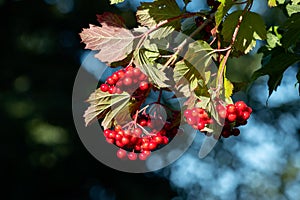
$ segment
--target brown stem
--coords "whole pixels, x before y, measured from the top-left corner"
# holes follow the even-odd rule
[[[225,67],[235,41],[239,31],[241,23],[242,23],[244,15],[248,12],[252,5],[253,1],[254,0],[248,0],[246,5],[242,13],[239,18],[238,22],[235,28],[228,51],[227,50],[226,54],[221,62],[220,71],[219,75],[218,73],[217,84],[218,82],[217,87],[216,93],[217,91],[217,97],[219,97],[221,88],[222,88],[223,84],[223,79]]]

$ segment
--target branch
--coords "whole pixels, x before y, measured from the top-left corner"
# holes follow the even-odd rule
[[[224,70],[228,59],[237,36],[240,28],[240,26],[243,20],[244,15],[248,12],[252,5],[253,1],[254,0],[248,0],[246,5],[239,19],[233,34],[230,45],[229,44],[228,50],[225,55],[225,56],[221,62],[220,71],[219,75],[218,73],[217,84],[218,82],[216,92],[217,92],[217,96],[218,98],[220,94],[220,90],[223,85],[223,80]]]

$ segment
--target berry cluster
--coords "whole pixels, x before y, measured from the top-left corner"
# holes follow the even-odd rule
[[[193,127],[195,129],[200,130],[204,129],[207,124],[211,124],[213,122],[212,120],[204,109],[200,108],[192,108],[194,109],[189,109],[185,110],[184,115],[187,123]]]
[[[221,135],[225,138],[227,138],[232,135],[237,136],[240,134],[240,130],[235,127],[238,127],[246,124],[252,112],[252,109],[246,105],[243,101],[239,101],[234,104],[229,104],[225,107],[221,105],[221,104],[217,106],[217,110],[219,114],[220,118],[226,119],[225,120],[225,121],[223,129]]]
[[[137,95],[142,94],[150,88],[150,84],[146,75],[140,71],[140,69],[132,67],[133,66],[129,66],[124,69],[119,70],[115,72],[110,76],[106,79],[106,83],[102,84],[101,85],[100,87],[101,91],[105,92],[109,92],[111,94],[115,94],[115,93],[119,94],[123,92],[124,91],[128,92],[129,94],[133,94]]]
[[[212,34],[211,35],[211,31],[214,27],[214,26],[213,22],[211,22],[207,24],[201,32],[202,39],[208,41],[210,38]],[[202,17],[196,17],[195,20],[196,26],[198,27],[202,25],[204,23],[205,19]]]
[[[156,126],[153,123],[148,114],[144,114],[137,119],[137,124],[134,126],[123,128],[119,125],[116,126],[112,129],[108,129],[104,130],[104,136],[106,137],[106,141],[111,144],[114,144],[120,148],[117,152],[117,157],[121,159],[125,159],[126,157],[130,160],[136,160],[138,156],[139,160],[146,160],[151,153],[151,151],[157,150],[164,145],[168,144],[171,139],[176,135],[178,127],[171,127],[169,121],[162,125],[162,129],[160,130],[155,129]],[[132,122],[133,125],[136,122]]]

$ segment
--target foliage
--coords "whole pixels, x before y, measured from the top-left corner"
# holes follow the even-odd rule
[[[141,70],[147,77],[152,86],[149,90],[158,91],[162,94],[165,91],[175,90],[180,93],[186,108],[199,107],[207,110],[212,120],[221,125],[220,117],[222,110],[221,106],[232,105],[231,96],[249,84],[250,76],[255,80],[261,76],[268,75],[269,96],[279,86],[286,69],[299,61],[300,14],[299,1],[295,0],[290,2],[269,0],[267,4],[271,7],[279,6],[286,15],[287,19],[282,25],[274,25],[267,28],[261,15],[251,11],[253,0],[241,1],[233,0],[206,1],[211,9],[199,12],[190,13],[180,9],[175,0],[156,0],[152,2],[143,2],[138,8],[136,14],[137,21],[141,26],[132,31],[126,28],[124,21],[117,14],[107,13],[98,16],[99,26],[91,25],[79,34],[88,49],[99,51],[96,58],[114,68],[117,63],[122,63],[122,66],[135,67]],[[118,125],[113,119],[128,107],[133,105],[134,109],[130,109],[130,115],[140,111],[139,106],[134,106],[135,96],[125,91],[119,94],[112,93],[108,95],[98,89],[89,98],[90,105],[85,114],[87,124],[96,118],[103,118],[102,125],[106,128],[111,128]],[[262,68],[255,66],[248,70],[235,68],[236,71],[249,71],[247,80],[236,79],[230,80],[232,71],[228,59],[236,58],[247,55],[255,47],[258,40],[263,44],[258,52],[254,57],[261,60]],[[191,1],[184,1],[186,7]],[[144,96],[140,101],[144,101],[148,97]],[[114,4],[123,1],[110,1]],[[298,71],[297,78],[299,83],[300,76]],[[155,103],[160,103],[160,96]],[[110,106],[114,106],[113,110],[109,111]],[[245,111],[248,118],[250,111]],[[208,129],[210,123],[206,123]],[[112,103],[113,98],[117,101]],[[218,109],[213,107],[219,105]],[[211,126],[217,129],[216,125]],[[231,116],[229,120],[235,118]]]

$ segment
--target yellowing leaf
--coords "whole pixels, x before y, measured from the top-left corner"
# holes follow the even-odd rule
[[[276,1],[277,0],[268,0],[268,5],[269,7],[273,7],[277,6]]]

